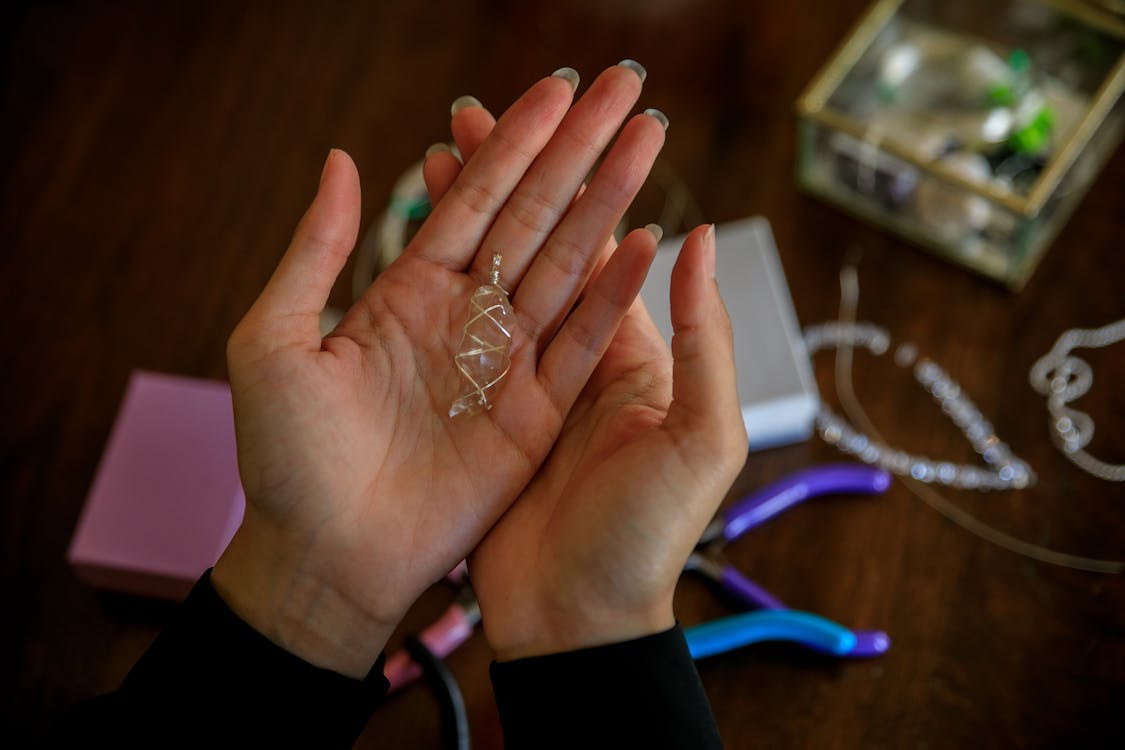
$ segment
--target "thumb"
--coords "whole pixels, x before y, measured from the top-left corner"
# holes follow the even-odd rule
[[[731,324],[715,281],[715,225],[695,229],[685,240],[671,276],[671,315],[674,335],[671,344],[673,359],[673,397],[665,423],[666,427],[685,439],[678,442],[712,461],[726,455],[740,464],[745,459],[746,440],[736,382]]]
[[[319,314],[326,304],[333,285],[355,245],[358,233],[360,213],[360,184],[356,168],[348,153],[333,148],[327,157],[316,196],[298,225],[287,251],[250,313],[268,319],[286,318],[297,323],[299,335],[307,335],[319,342]]]

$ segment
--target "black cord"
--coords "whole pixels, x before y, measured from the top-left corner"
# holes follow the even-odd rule
[[[404,646],[412,659],[422,667],[426,676],[438,695],[442,716],[443,747],[453,750],[470,750],[470,736],[468,719],[463,697],[455,677],[442,660],[435,655],[418,637],[410,636],[405,639]]]

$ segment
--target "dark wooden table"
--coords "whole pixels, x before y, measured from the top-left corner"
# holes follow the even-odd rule
[[[223,380],[225,338],[265,281],[309,199],[330,146],[352,153],[363,178],[365,224],[377,219],[399,174],[446,133],[449,102],[470,92],[498,112],[538,76],[569,64],[587,77],[627,56],[640,60],[650,71],[642,106],[659,106],[672,120],[664,156],[714,222],[764,214],[772,223],[799,316],[804,325],[836,315],[839,270],[850,246],[862,247],[860,317],[879,323],[943,365],[1041,478],[1032,490],[994,494],[948,493],[952,502],[1013,535],[1058,549],[1106,558],[1125,558],[1125,487],[1091,479],[1062,458],[1049,442],[1043,400],[1028,387],[1027,370],[1065,328],[1100,325],[1125,315],[1125,150],[1117,151],[1024,290],[1015,295],[800,193],[794,186],[794,101],[859,16],[865,1],[768,3],[727,0],[556,3],[550,12],[523,2],[268,3],[18,3],[3,10],[0,301],[5,362],[1,368],[2,737],[35,736],[62,706],[116,685],[171,613],[166,605],[98,594],[74,578],[63,557],[131,370],[139,368]],[[796,509],[732,546],[729,557],[789,603],[859,627],[885,628],[895,643],[886,657],[845,663],[781,646],[752,647],[699,665],[728,747],[1120,747],[1125,739],[1125,587],[1121,579],[1037,563],[987,543],[945,520],[897,484],[883,498],[827,501]],[[890,442],[926,455],[962,462],[975,458],[959,433],[890,358],[857,357],[858,395]],[[1091,352],[1096,384],[1082,403],[1097,421],[1094,454],[1125,461],[1125,348]],[[359,745],[366,747],[439,747],[438,708],[427,689],[416,685],[377,711]],[[465,691],[477,748],[500,747],[501,737],[487,674],[488,649],[479,633],[449,660]],[[750,456],[736,493],[839,454],[818,439]],[[688,625],[729,612],[701,582],[685,579],[678,593],[679,618]],[[406,623],[419,626],[446,604],[445,592],[432,591]],[[830,355],[815,360],[822,393],[833,403]]]

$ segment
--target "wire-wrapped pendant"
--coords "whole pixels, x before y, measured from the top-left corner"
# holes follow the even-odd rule
[[[465,387],[448,411],[451,418],[464,414],[472,415],[491,408],[490,398],[495,387],[509,371],[512,340],[511,326],[515,316],[507,295],[499,283],[500,255],[496,253],[493,257],[490,283],[477,288],[471,299],[469,318],[465,325],[458,352],[454,360]]]

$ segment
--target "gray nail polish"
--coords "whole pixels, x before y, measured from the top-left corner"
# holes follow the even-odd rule
[[[483,106],[479,100],[474,97],[469,95],[465,95],[460,97],[453,102],[451,106],[451,116],[456,114],[461,110],[472,107],[479,107]]]
[[[653,223],[645,225],[644,229],[648,231],[655,236],[657,242],[659,243],[663,236],[663,231],[660,225]]]
[[[618,63],[618,66],[630,69],[636,73],[643,83],[647,76],[647,71],[641,64],[634,60],[630,59],[624,59]]]
[[[666,115],[658,109],[652,108],[644,110],[644,114],[648,115],[660,122],[665,130],[667,130],[669,126],[669,121]]]
[[[561,67],[552,74],[553,77],[558,77],[563,79],[570,83],[572,90],[576,89],[580,80],[580,77],[577,71],[570,67]]]
[[[426,149],[425,154],[427,158],[435,154],[450,151],[449,145],[443,142],[439,142],[432,145]]]

